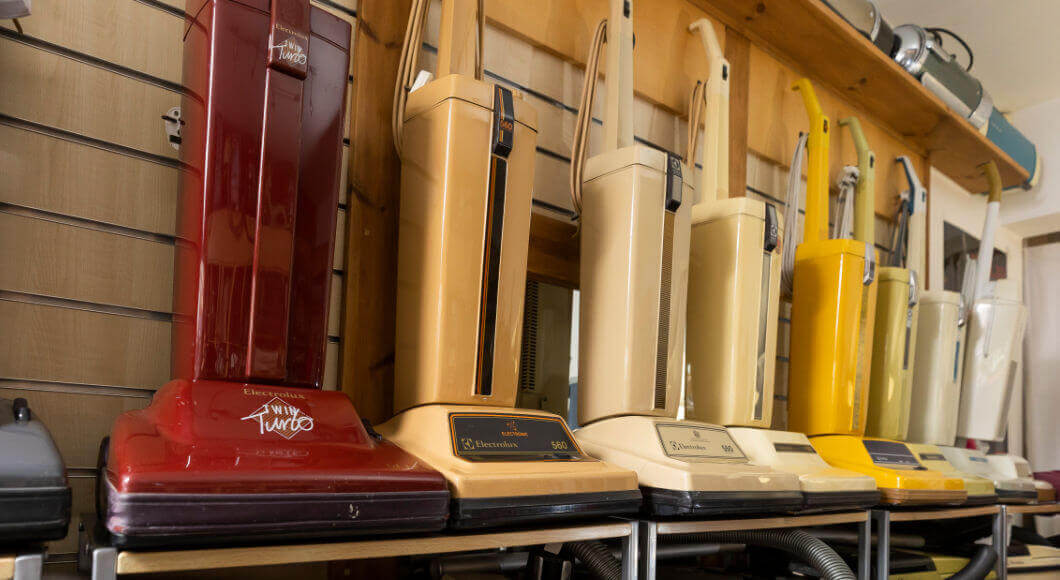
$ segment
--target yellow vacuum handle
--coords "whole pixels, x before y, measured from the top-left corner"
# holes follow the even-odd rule
[[[689,26],[690,31],[698,31],[709,63],[709,75],[706,85],[706,130],[702,161],[703,166],[699,187],[701,201],[705,202],[729,198],[729,101],[730,97],[729,64],[724,56],[713,26],[708,19],[699,19]]]
[[[812,85],[808,79],[800,78],[792,88],[801,92],[809,120],[810,131],[807,144],[808,152],[807,186],[804,242],[821,241],[828,239],[828,185],[829,121],[822,110]]]
[[[1001,202],[1002,181],[995,161],[992,160],[980,166],[988,182],[989,187],[988,196],[988,202]]]
[[[857,183],[854,210],[854,239],[869,244],[875,244],[874,220],[875,170],[875,156],[870,148],[859,121],[856,117],[848,117],[839,121],[840,126],[846,126],[850,132],[857,152],[859,176]]]

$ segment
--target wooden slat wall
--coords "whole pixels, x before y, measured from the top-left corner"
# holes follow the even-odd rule
[[[173,279],[172,269],[178,186],[178,151],[168,143],[160,116],[181,101],[183,0],[35,0],[32,15],[21,20],[25,35],[18,35],[10,21],[0,21],[0,147],[0,355],[0,398],[25,397],[51,430],[70,469],[75,515],[91,509],[96,447],[119,413],[147,405],[154,390],[169,380]],[[344,277],[347,181],[344,169],[340,197],[324,387],[336,389],[341,361],[341,314]],[[76,551],[76,532],[49,547],[49,570],[71,560]],[[355,24],[356,0],[313,0],[313,4]]]

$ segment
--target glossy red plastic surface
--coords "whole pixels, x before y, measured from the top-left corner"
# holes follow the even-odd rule
[[[148,408],[123,414],[116,421],[112,431],[106,476],[117,491],[124,493],[344,493],[444,491],[448,488],[442,475],[393,444],[369,436],[348,398],[341,392],[205,381],[175,380],[158,391]]]
[[[319,388],[322,384],[336,212],[341,168],[343,122],[349,58],[349,24],[301,0],[189,0],[184,49],[184,83],[188,90],[183,102],[182,185],[177,247],[173,368],[175,378],[261,382],[270,384]]]

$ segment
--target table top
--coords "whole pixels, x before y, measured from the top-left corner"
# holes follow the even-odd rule
[[[869,518],[866,510],[857,511],[820,514],[714,520],[678,521],[665,521],[657,522],[657,534],[675,534],[732,531],[782,528],[803,527],[864,522]]]
[[[938,508],[907,510],[889,510],[891,522],[964,518],[997,514],[1000,509],[998,505],[984,505],[986,506],[960,507],[938,509]]]
[[[1044,515],[1053,514],[1060,514],[1060,503],[1048,503],[1032,505],[1010,505],[1006,507],[1009,514],[1040,514]]]
[[[162,551],[119,551],[117,558],[117,573],[122,574],[214,569],[250,566],[274,565],[457,552],[543,544],[626,537],[631,535],[633,527],[629,521],[612,520],[600,524],[525,530],[467,533],[452,533],[403,537],[388,539],[322,543]]]

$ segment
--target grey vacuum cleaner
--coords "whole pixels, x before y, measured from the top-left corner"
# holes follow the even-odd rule
[[[49,432],[43,423],[35,418],[25,399],[19,398],[13,400],[0,398],[0,544],[26,544],[61,539],[66,535],[70,517],[71,495],[62,458]]]
[[[1040,171],[1040,162],[1034,145],[995,108],[992,99],[981,83],[956,61],[956,57],[946,51],[932,31],[937,29],[926,29],[914,24],[904,24],[894,29],[895,41],[894,60],[940,99],[952,110],[966,119],[992,142],[1007,153],[1018,164],[1028,171],[1030,177],[1021,186],[1028,189],[1036,184]]]

